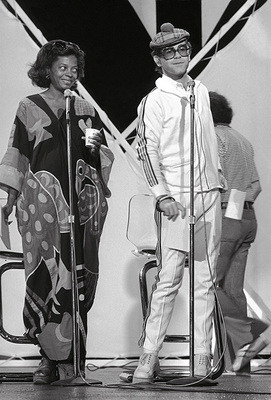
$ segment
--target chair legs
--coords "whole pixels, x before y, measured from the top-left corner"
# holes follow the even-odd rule
[[[2,296],[2,277],[5,272],[9,270],[16,269],[14,270],[24,269],[23,259],[23,255],[20,253],[8,252],[4,252],[0,251],[0,258],[9,259],[14,261],[4,263],[0,268],[0,336],[4,339],[10,342],[18,344],[26,344],[31,343],[29,339],[25,336],[19,336],[13,335],[7,332],[4,327],[3,324]],[[33,382],[33,374],[28,372],[27,373],[19,372],[21,373],[1,372],[0,377],[0,383],[5,382]]]

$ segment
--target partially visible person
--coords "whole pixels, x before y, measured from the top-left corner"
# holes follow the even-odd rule
[[[150,44],[154,61],[163,76],[156,80],[156,86],[141,102],[138,108],[138,154],[146,182],[154,197],[155,201],[158,240],[156,253],[158,266],[156,280],[151,297],[148,313],[140,341],[143,351],[133,377],[133,382],[144,381],[152,381],[159,372],[159,352],[162,346],[172,314],[176,296],[182,283],[186,255],[189,251],[190,182],[191,103],[195,97],[195,140],[194,187],[195,239],[195,289],[194,296],[195,304],[194,361],[194,375],[201,377],[207,376],[211,371],[212,345],[212,316],[214,305],[214,291],[212,279],[217,259],[220,240],[221,217],[220,196],[221,181],[216,137],[211,114],[208,92],[205,86],[199,81],[193,81],[187,72],[192,48],[189,40],[190,34],[183,29],[175,28],[171,23],[166,23],[161,26],[161,32],[156,34]],[[190,90],[194,85],[194,93]]]
[[[36,60],[30,68],[28,75],[33,84],[45,90],[25,98],[20,102],[12,129],[7,150],[0,165],[0,188],[6,191],[8,195],[3,211],[6,222],[15,205],[19,231],[22,237],[26,282],[26,293],[23,313],[27,337],[35,344],[39,346],[42,358],[39,367],[34,373],[33,380],[35,384],[48,384],[59,378],[64,379],[72,377],[74,373],[73,344],[73,305],[72,298],[69,184],[67,150],[67,131],[65,90],[75,89],[77,81],[84,76],[85,54],[76,44],[60,40],[54,40],[47,43],[39,50]],[[99,271],[98,251],[100,239],[108,208],[106,199],[110,194],[107,184],[114,157],[107,145],[98,113],[90,103],[78,96],[72,96],[70,102],[71,142],[70,146],[72,183],[71,191],[74,202],[74,242],[79,308],[80,371],[84,372],[86,349],[87,323],[87,313],[93,304]],[[95,128],[94,137],[90,148],[86,147],[84,137],[86,128]]]
[[[250,142],[242,135],[230,126],[233,115],[232,109],[227,99],[219,93],[209,91],[211,110],[215,126],[222,169],[227,182],[227,190],[223,191],[221,195],[222,221],[222,230],[220,251],[216,269],[216,280],[218,288],[218,297],[225,320],[227,330],[230,359],[234,371],[250,372],[249,361],[271,342],[271,329],[268,324],[260,320],[247,317],[247,302],[244,290],[244,282],[248,253],[251,245],[255,240],[257,228],[257,222],[254,207],[254,203],[261,191],[260,179],[255,165],[253,148]]]

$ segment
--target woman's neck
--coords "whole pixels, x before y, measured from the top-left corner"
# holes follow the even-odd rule
[[[59,102],[63,101],[64,97],[64,93],[63,92],[58,90],[53,87],[50,86],[49,88],[42,93],[44,97],[49,100],[54,100],[55,102]]]

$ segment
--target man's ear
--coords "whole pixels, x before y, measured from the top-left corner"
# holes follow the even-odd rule
[[[161,63],[160,58],[156,55],[153,56],[154,61],[158,67],[161,67]]]

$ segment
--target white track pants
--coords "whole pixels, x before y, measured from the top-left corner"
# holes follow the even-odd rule
[[[220,195],[218,191],[212,191],[202,194],[196,194],[194,204],[194,214],[196,218],[194,241],[195,256],[194,265],[195,278],[194,283],[194,307],[195,311],[194,336],[194,344],[195,354],[203,353],[211,354],[212,327],[212,316],[214,305],[214,295],[213,282],[215,278],[215,267],[218,255],[221,231],[221,212]],[[157,253],[158,265],[158,270],[155,283],[151,297],[148,314],[146,319],[142,336],[139,343],[148,351],[152,351],[159,352],[162,346],[172,314],[177,293],[182,283],[186,253],[182,251],[174,249],[164,245],[166,233],[163,229],[163,223],[162,221],[161,234],[160,238],[158,228],[158,249]],[[189,208],[189,194],[184,194],[181,201],[186,203],[186,207]],[[180,232],[180,234],[187,234],[187,232]]]

